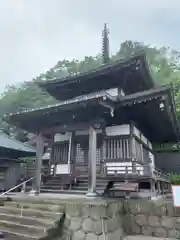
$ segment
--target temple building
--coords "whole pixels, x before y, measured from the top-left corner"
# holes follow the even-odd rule
[[[125,59],[120,60],[114,63],[108,63],[108,57],[107,52],[103,49],[106,61],[101,67],[87,72],[59,79],[58,78],[51,81],[43,81],[36,83],[43,89],[60,102],[56,104],[24,111],[4,116],[7,122],[27,131],[37,135],[36,181],[36,188],[37,192],[48,190],[56,191],[58,187],[63,182],[67,185],[68,181],[76,182],[76,186],[72,184],[71,190],[77,191],[85,193],[89,196],[95,196],[98,190],[103,191],[106,185],[100,184],[104,180],[107,184],[112,181],[117,182],[129,181],[136,182],[141,186],[145,183],[149,183],[151,192],[155,192],[156,188],[167,185],[168,181],[167,175],[156,169],[155,160],[155,153],[152,147],[154,143],[162,143],[179,141],[180,131],[179,123],[176,116],[173,92],[171,85],[156,87],[149,70],[145,52],[140,52]],[[52,150],[49,162],[49,173],[46,177],[46,182],[41,190],[40,181],[40,174],[42,171],[43,139],[47,136],[52,136],[51,146]],[[60,184],[53,187],[53,181]],[[84,190],[85,182],[87,184]]]
[[[4,190],[7,190],[13,187],[15,186],[13,185],[19,184],[20,178],[21,180],[21,175],[24,175],[24,170],[22,166],[20,165],[24,162],[23,159],[25,157],[32,157],[36,155],[36,153],[35,149],[30,146],[10,137],[6,134],[2,132],[0,132],[0,192],[4,192]]]

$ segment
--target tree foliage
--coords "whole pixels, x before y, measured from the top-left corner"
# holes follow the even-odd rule
[[[37,86],[36,81],[42,81],[46,80],[50,81],[57,77],[60,78],[67,76],[73,75],[93,69],[98,68],[102,63],[102,59],[100,54],[96,56],[85,56],[83,60],[80,61],[75,59],[71,61],[65,59],[57,62],[57,64],[46,72],[41,74],[36,78],[18,85],[7,86],[5,90],[0,99],[0,128],[5,132],[9,134],[13,135],[19,139],[24,141],[27,137],[27,133],[24,133],[24,131],[17,130],[15,127],[11,127],[6,123],[1,120],[2,116],[8,113],[20,111],[24,109],[36,108],[37,107],[54,103],[56,100],[54,99],[45,92],[44,92]],[[168,47],[157,48],[150,45],[147,45],[141,42],[127,41],[121,43],[119,49],[115,55],[111,56],[111,62],[127,57],[132,54],[137,53],[142,50],[146,51],[148,63],[155,82],[158,85],[166,84],[172,82],[174,85],[174,90],[175,94],[177,111],[180,116],[180,57],[180,53]]]

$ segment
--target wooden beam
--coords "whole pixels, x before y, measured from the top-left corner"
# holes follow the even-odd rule
[[[136,165],[135,161],[137,160],[136,157],[136,152],[135,139],[133,135],[134,131],[134,126],[131,122],[130,125],[130,148],[129,146],[130,150],[129,148],[130,152],[130,157],[132,160],[132,172],[135,173],[136,173]]]
[[[52,134],[66,132],[73,132],[78,131],[90,129],[89,128],[90,123],[92,125],[96,123],[97,124],[103,125],[102,124],[104,123],[104,119],[100,118],[99,119],[95,119],[91,121],[87,122],[82,122],[73,124],[56,126],[44,129],[41,131],[45,134]]]
[[[42,161],[42,157],[44,152],[44,138],[42,133],[41,132],[37,135],[36,144],[36,172],[35,181],[36,179],[35,184],[35,189],[37,196],[40,192],[41,178]]]
[[[71,138],[71,142],[70,155],[70,161],[71,169],[71,173],[73,177],[76,177],[76,147],[75,136],[75,132],[72,132]]]
[[[96,189],[96,157],[97,139],[97,134],[95,129],[91,126],[89,128],[89,151],[88,168],[88,193],[85,195],[88,197],[93,197],[97,196]]]

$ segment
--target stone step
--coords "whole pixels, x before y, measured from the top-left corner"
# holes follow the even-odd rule
[[[173,238],[167,238],[155,237],[147,236],[137,235],[135,236],[127,236],[123,239],[126,240],[176,240]]]
[[[41,189],[46,189],[59,190],[63,190],[60,185],[59,185],[46,184],[42,186]],[[66,191],[67,190],[69,190],[69,188],[65,188]]]
[[[43,202],[38,203],[34,202],[23,202],[23,198],[21,203],[21,201],[15,202],[13,201],[5,202],[4,207],[11,207],[17,209],[24,210],[28,210],[28,209],[32,211],[36,211],[37,210],[41,211],[45,211],[45,213],[49,212],[50,213],[54,213],[61,212],[60,210],[60,206],[55,204],[55,202],[51,202],[54,204],[49,203],[43,204]]]
[[[89,186],[84,186],[78,185],[80,186],[72,187],[72,191],[73,190],[86,191],[87,193],[88,187]],[[104,191],[105,188],[103,187],[96,187],[96,190],[99,191]]]
[[[54,221],[55,220],[36,218],[38,217],[29,217],[20,215],[16,215],[4,213],[0,213],[0,222],[1,220],[4,221],[10,221],[16,223],[22,224],[30,226],[43,227],[48,229],[49,227],[53,225]]]
[[[41,193],[56,193],[71,194],[78,194],[83,195],[87,193],[87,191],[75,190],[71,189],[73,190],[61,190],[47,189],[41,188]]]
[[[2,233],[4,233],[5,240],[7,239],[8,240],[35,240],[39,239],[39,237],[35,237],[34,235],[34,237],[30,235],[22,234],[18,232],[8,231],[6,230]]]
[[[108,183],[109,182],[103,181],[97,181],[96,184],[96,186],[106,186]],[[88,181],[79,181],[78,184],[84,185],[88,185]]]
[[[55,212],[43,211],[35,209],[20,208],[15,207],[3,206],[5,207],[0,207],[0,214],[8,214],[16,216],[16,215],[21,216],[19,215],[26,217],[35,217],[43,219],[47,219],[51,220],[58,219],[61,215],[61,213]]]
[[[14,223],[16,222],[1,220],[0,218],[0,228],[1,232],[6,232],[11,231],[16,233],[17,232],[21,233],[22,234],[29,235],[33,237],[39,238],[47,236],[46,235],[46,231],[48,230],[44,227],[30,226],[24,224]]]
[[[61,187],[59,186],[49,185],[45,185],[40,189],[44,191],[46,190],[50,190],[48,189],[55,191],[53,190],[57,191],[61,191],[59,192],[66,191],[70,191],[74,190],[85,191],[87,192],[88,188],[88,185],[82,185],[80,184],[76,186],[72,186],[71,189],[61,189]],[[97,192],[99,190],[104,190],[105,188],[105,186],[102,186],[100,185],[96,187]]]

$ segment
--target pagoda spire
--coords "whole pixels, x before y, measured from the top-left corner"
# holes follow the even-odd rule
[[[104,27],[102,34],[102,54],[103,64],[106,64],[110,62],[109,51],[109,28],[108,30],[107,25],[105,22]]]

